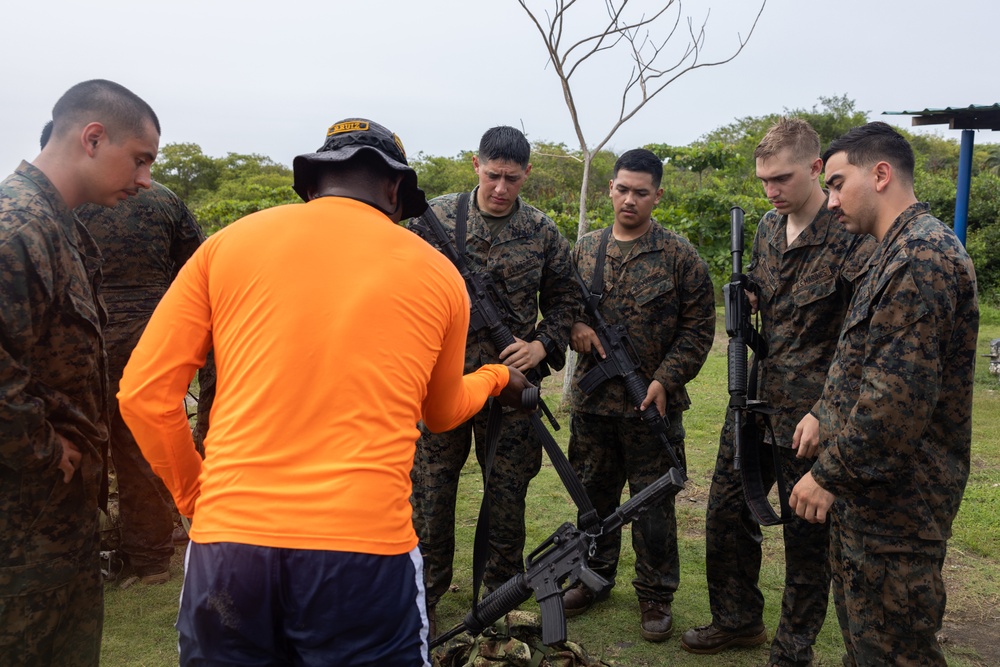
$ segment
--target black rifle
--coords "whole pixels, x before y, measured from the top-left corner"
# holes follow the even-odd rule
[[[466,616],[462,623],[430,642],[431,649],[465,631],[475,636],[534,595],[540,606],[542,617],[542,639],[544,644],[551,645],[566,641],[566,627],[562,596],[568,588],[579,582],[596,592],[608,586],[608,582],[588,568],[588,560],[593,551],[595,540],[599,535],[612,532],[635,519],[643,511],[682,489],[685,482],[678,470],[674,468],[620,506],[599,524],[596,532],[590,533],[579,530],[567,521],[526,558],[526,571],[516,575],[485,597],[475,609]]]
[[[487,330],[498,353],[516,342],[511,331],[504,321],[504,314],[512,313],[512,308],[503,293],[497,288],[490,274],[483,272],[472,272],[468,266],[432,209],[428,208],[421,217],[427,221],[429,230],[437,238],[440,250],[458,270],[465,283],[471,301],[470,318],[470,328],[474,331]],[[548,365],[544,359],[537,367],[528,370],[524,375],[533,385],[540,386],[541,381],[551,373]],[[544,401],[539,400],[539,407],[555,430],[560,430],[560,426]]]
[[[747,347],[752,350],[757,361],[767,358],[768,348],[766,341],[754,327],[751,321],[751,306],[746,292],[758,293],[757,285],[742,272],[742,257],[744,249],[744,211],[735,205],[731,210],[731,240],[732,268],[731,281],[723,287],[726,331],[730,338],[728,345],[728,391],[730,395],[729,408],[734,412],[734,469],[742,472],[744,494],[749,508],[757,521],[763,525],[773,525],[787,521],[790,517],[787,499],[787,489],[780,471],[777,456],[773,458],[782,514],[781,519],[775,514],[768,501],[761,474],[759,449],[762,445],[758,426],[751,413],[766,415],[775,413],[765,402],[756,398],[756,372],[748,372]]]
[[[647,394],[649,385],[637,372],[640,367],[638,355],[625,327],[620,324],[611,326],[603,317],[598,308],[599,295],[594,295],[578,272],[573,270],[583,291],[587,311],[594,324],[593,328],[604,350],[606,357],[602,359],[595,348],[591,353],[595,365],[579,380],[579,388],[588,395],[606,381],[615,378],[622,378],[629,402],[639,409]],[[673,465],[680,473],[683,479],[687,479],[685,469],[667,436],[669,424],[654,403],[641,412],[641,417],[664,446]]]

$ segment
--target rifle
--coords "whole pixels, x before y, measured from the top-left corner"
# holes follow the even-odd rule
[[[595,366],[580,378],[579,388],[589,394],[606,381],[617,377],[622,379],[628,399],[638,409],[647,395],[649,383],[637,373],[640,366],[638,355],[625,327],[621,324],[611,325],[605,320],[598,309],[599,295],[592,294],[579,272],[574,269],[575,276],[583,291],[587,311],[594,323],[593,328],[607,356],[603,360],[594,348],[591,352]],[[672,466],[679,471],[683,479],[687,480],[686,471],[667,436],[669,421],[661,414],[654,403],[641,412],[641,417],[664,446],[670,458]]]
[[[751,307],[746,291],[757,293],[758,287],[742,272],[742,257],[744,249],[744,211],[736,205],[731,210],[731,240],[732,268],[731,281],[723,287],[726,331],[730,338],[728,345],[728,391],[730,395],[729,408],[734,412],[734,469],[742,472],[744,494],[748,507],[760,525],[774,525],[788,521],[791,515],[787,499],[788,492],[781,473],[777,457],[773,457],[781,511],[781,517],[774,513],[767,499],[760,468],[758,428],[754,420],[744,421],[748,413],[767,415],[775,412],[766,402],[747,395],[756,392],[756,366],[752,374],[748,372],[747,347],[753,351],[757,360],[765,359],[769,353],[766,341],[754,327],[751,321]]]
[[[515,339],[511,331],[504,322],[504,314],[511,314],[513,310],[505,296],[496,286],[491,275],[484,272],[472,272],[432,209],[428,208],[421,217],[427,221],[429,229],[438,240],[440,250],[458,270],[466,286],[471,301],[470,318],[470,327],[474,332],[486,329],[498,352],[515,343]],[[525,374],[530,383],[540,386],[541,381],[551,373],[548,365],[544,359],[537,367],[528,370]],[[539,407],[555,430],[560,430],[560,426],[544,401],[539,400]]]
[[[429,642],[431,649],[466,631],[475,636],[481,634],[484,629],[535,595],[540,607],[542,616],[542,640],[545,645],[552,645],[566,640],[566,628],[562,597],[568,588],[580,581],[592,590],[599,591],[608,586],[608,582],[588,568],[588,562],[598,536],[615,531],[636,518],[644,510],[683,489],[684,480],[675,467],[620,506],[609,516],[602,521],[593,533],[582,531],[567,521],[526,558],[526,571],[516,575],[485,597],[475,609],[469,613],[461,623]]]

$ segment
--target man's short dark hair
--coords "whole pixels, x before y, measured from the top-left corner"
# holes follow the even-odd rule
[[[832,142],[823,156],[824,168],[830,156],[843,151],[849,163],[859,167],[870,167],[881,161],[887,162],[909,182],[913,182],[915,160],[912,148],[906,139],[891,126],[884,122],[876,121],[852,129]]]
[[[486,162],[493,160],[512,162],[519,165],[523,170],[528,167],[530,156],[530,145],[525,136],[520,130],[509,126],[500,126],[491,128],[485,132],[481,139],[478,154],[480,160]]]
[[[159,135],[161,131],[159,121],[153,109],[143,100],[122,85],[106,80],[96,79],[80,83],[70,88],[56,103],[53,109],[52,116],[54,124],[53,131],[57,137],[77,123],[95,121],[103,124],[114,142],[120,141],[143,135],[146,122],[151,121]]]
[[[623,153],[617,160],[614,167],[613,177],[617,177],[618,172],[623,169],[628,171],[651,174],[654,186],[658,188],[662,180],[663,170],[662,161],[653,153],[646,149],[633,149]]]
[[[51,137],[54,123],[49,119],[43,127],[40,136],[40,147],[43,151]]]

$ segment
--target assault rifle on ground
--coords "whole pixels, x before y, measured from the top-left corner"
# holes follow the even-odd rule
[[[744,495],[753,516],[762,525],[773,525],[786,522],[791,517],[787,498],[788,490],[782,476],[777,457],[773,457],[781,511],[781,518],[771,508],[763,482],[760,465],[761,432],[750,413],[766,415],[774,412],[765,401],[756,400],[756,365],[753,373],[748,372],[747,348],[752,349],[758,362],[768,356],[767,342],[754,327],[751,321],[751,306],[746,292],[758,293],[757,286],[742,271],[742,258],[744,247],[744,211],[735,205],[731,210],[731,240],[732,268],[731,281],[723,287],[726,332],[730,337],[728,345],[728,391],[730,395],[729,409],[734,412],[734,469],[742,472]]]
[[[463,622],[430,642],[431,649],[466,631],[475,636],[534,595],[541,609],[542,619],[542,642],[550,646],[566,640],[566,627],[562,596],[567,589],[579,581],[592,590],[599,591],[607,586],[608,582],[588,568],[588,562],[598,536],[615,531],[638,517],[641,512],[681,490],[684,485],[684,480],[677,468],[671,470],[620,506],[599,524],[595,532],[585,532],[566,522],[526,558],[526,571],[513,577],[483,599],[475,609],[466,616]]]
[[[594,330],[607,356],[602,359],[595,349],[591,351],[595,366],[580,379],[579,386],[582,391],[589,394],[606,381],[616,378],[622,379],[629,402],[638,410],[647,395],[649,384],[639,374],[639,357],[624,325],[610,325],[603,317],[598,309],[599,295],[592,294],[579,272],[574,270],[578,282],[582,289],[587,312],[592,320]],[[665,447],[672,464],[680,473],[686,480],[686,472],[667,436],[669,424],[666,418],[660,414],[654,403],[641,412],[641,417]]]

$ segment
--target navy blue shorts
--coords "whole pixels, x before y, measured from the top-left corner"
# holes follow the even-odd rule
[[[178,618],[180,665],[194,667],[303,665],[354,667],[382,665],[429,667],[422,562],[418,549],[395,557],[343,552],[269,548],[233,543],[198,544],[190,542],[185,558],[185,573]]]

